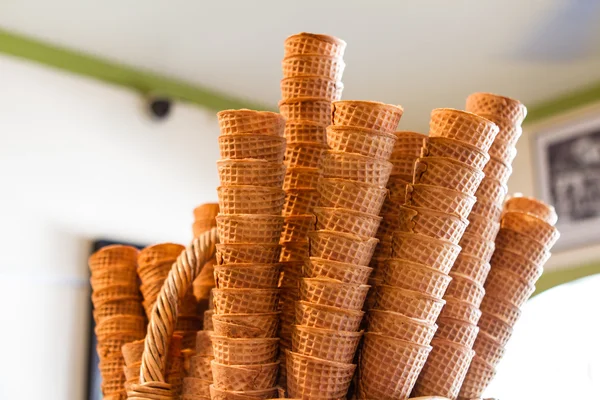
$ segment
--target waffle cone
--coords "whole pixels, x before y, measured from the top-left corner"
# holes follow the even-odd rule
[[[541,219],[530,214],[512,211],[503,213],[501,221],[502,228],[512,230],[524,235],[549,249],[556,243],[560,235],[559,231],[553,226]]]
[[[277,309],[279,291],[276,289],[213,289],[215,313],[220,314],[243,313],[266,313],[275,312]]]
[[[280,245],[262,244],[242,244],[217,244],[217,260],[218,264],[240,263],[276,263],[279,259],[280,249]]]
[[[443,137],[458,140],[472,145],[477,147],[483,151],[487,152],[498,133],[499,129],[493,122],[472,113],[453,109],[443,108],[439,109],[434,109],[431,114],[429,137]]]
[[[459,344],[468,348],[472,348],[475,341],[478,335],[479,329],[476,325],[464,321],[446,318],[441,317],[436,321],[438,328],[435,337],[437,338],[449,341],[453,343]]]
[[[308,215],[293,215],[285,217],[280,240],[283,242],[294,242],[307,240],[308,232],[315,229],[315,222],[316,220],[314,215],[306,214]]]
[[[330,279],[345,283],[362,285],[366,284],[372,271],[372,268],[365,266],[358,265],[327,260],[315,257],[311,257],[310,262],[306,263],[304,270],[304,274],[309,278],[321,278]]]
[[[502,161],[495,158],[490,158],[489,162],[486,165],[483,170],[487,177],[498,180],[504,184],[507,182],[513,171],[511,165],[507,164]]]
[[[292,341],[292,349],[296,353],[324,360],[350,364],[353,359],[360,340],[362,336],[363,332],[347,332],[295,325],[293,328]]]
[[[399,204],[404,204],[406,193],[406,189],[408,185],[412,183],[412,176],[392,175],[388,181],[387,187],[390,192],[390,199],[396,198],[400,198]]]
[[[271,363],[276,361],[279,342],[279,338],[230,338],[213,335],[212,338],[213,352],[215,357],[214,361],[222,364],[231,365],[251,365]]]
[[[441,339],[435,338],[432,341],[433,348],[421,372],[413,390],[413,395],[417,396],[440,395],[453,399],[457,397],[461,386],[475,352],[467,347]]]
[[[357,310],[361,310],[370,286],[364,285],[344,283],[330,279],[316,278],[303,278],[300,282],[300,300],[315,304],[325,305],[344,309]]]
[[[327,126],[331,124],[331,102],[315,98],[304,98],[302,99],[295,99],[280,101],[279,106],[280,111],[287,121],[309,121],[317,123],[322,126]]]
[[[232,338],[264,338],[275,337],[279,323],[279,313],[274,312],[268,313],[260,313],[230,314],[214,315],[213,320],[214,330],[216,335],[224,336]]]
[[[293,286],[297,289],[298,279],[302,278],[303,268],[306,261],[290,261],[282,263],[282,282],[293,282]],[[284,286],[287,287],[291,285],[285,285],[282,283],[280,283],[280,286]]]
[[[285,192],[279,188],[273,188],[254,186],[219,186],[217,190],[220,208],[222,214],[265,214],[280,215],[285,199]]]
[[[477,147],[461,141],[453,139],[441,137],[431,137],[426,140],[422,150],[421,157],[436,157],[451,158],[468,165],[474,168],[482,170],[488,164],[490,157],[488,154]]]
[[[304,98],[315,98],[330,101],[340,100],[344,86],[341,82],[316,76],[304,76],[302,77],[283,78],[281,82],[281,95],[283,100],[299,99]]]
[[[408,317],[423,320],[431,324],[435,322],[445,302],[444,300],[433,297],[426,294],[394,287],[387,285],[380,285],[377,289],[375,309],[400,313]]]
[[[222,159],[257,159],[275,163],[280,163],[283,161],[286,141],[283,137],[263,135],[228,135],[218,137],[220,153]]]
[[[486,292],[483,286],[465,276],[451,272],[449,273],[452,279],[446,291],[444,298],[453,298],[473,305],[478,308]]]
[[[123,332],[144,332],[146,327],[146,321],[145,317],[141,316],[120,315],[116,315],[104,319],[98,322],[98,323],[95,327],[95,333],[99,336],[108,335]]]
[[[332,150],[341,152],[357,154],[369,157],[385,160],[389,159],[394,149],[394,145],[396,141],[396,136],[392,133],[378,131],[368,128],[362,128],[350,126],[340,126],[332,125],[327,128],[327,144]]]
[[[345,64],[341,57],[336,57],[319,55],[303,54],[284,58],[282,62],[283,77],[288,78],[304,76],[317,76],[336,81],[341,80],[345,68]]]
[[[485,333],[502,346],[505,347],[512,334],[513,330],[510,325],[499,318],[487,313],[482,313],[481,317],[478,323],[481,332]]]
[[[273,112],[263,111],[256,111],[244,109],[238,110],[226,110],[218,112],[217,115],[221,135],[256,134],[278,136],[282,136],[285,123],[285,119],[279,114]]]
[[[459,394],[460,398],[465,398],[469,399],[474,398],[480,398],[487,387],[495,376],[495,372],[494,367],[488,364],[477,355],[473,359],[471,363],[466,376],[461,387]]]
[[[461,247],[450,242],[421,235],[412,233],[396,232],[393,239],[393,252],[394,258],[399,258],[428,266],[446,273],[450,270],[456,258],[461,251]]]
[[[421,154],[422,149],[428,137],[421,133],[410,131],[397,131],[393,133],[397,138],[391,158],[392,163],[400,154],[404,158],[418,158]]]
[[[462,301],[452,298],[446,298],[446,303],[440,314],[439,318],[445,318],[454,319],[470,323],[471,324],[476,325],[481,317],[482,313],[478,308],[473,305],[466,302]]]
[[[212,381],[213,379],[211,368],[211,362],[214,357],[210,356],[195,355],[189,358],[189,369],[188,376],[196,378],[205,380]]]
[[[144,348],[145,339],[141,339],[127,343],[122,346],[122,355],[126,366],[131,366],[141,361]]]
[[[460,241],[460,245],[462,248],[462,254],[468,255],[479,259],[489,261],[495,249],[495,243],[492,241],[488,241],[476,236],[469,234],[464,234]]]
[[[506,249],[518,254],[530,262],[542,266],[549,259],[550,253],[545,246],[539,243],[525,235],[513,230],[501,228],[496,238],[495,243],[497,248]]]
[[[473,346],[473,349],[476,353],[478,357],[485,361],[492,366],[496,366],[502,358],[505,352],[505,348],[498,343],[490,336],[485,333],[482,333],[477,336]]]
[[[219,237],[221,243],[255,243],[276,244],[279,242],[280,234],[284,221],[283,217],[272,215],[243,214],[238,215],[223,214],[216,217]]]
[[[313,208],[319,204],[319,192],[315,189],[290,189],[285,192],[285,200],[282,212],[284,216],[299,215],[305,215],[310,214]]]
[[[507,193],[508,189],[506,185],[499,180],[493,178],[493,177],[486,176],[482,181],[476,193],[476,197],[480,200],[494,203],[498,204],[502,203]],[[495,219],[494,222],[498,222]]]
[[[340,363],[324,360],[288,351],[286,353],[288,393],[291,398],[317,398],[317,397],[334,399],[345,398],[356,366],[352,364]]]
[[[393,164],[392,175],[400,176],[405,177],[411,177],[410,181],[412,182],[412,177],[414,173],[415,161],[419,158],[414,156],[411,154],[392,154],[392,155],[389,161]]]
[[[367,238],[349,234],[329,231],[317,231],[309,233],[310,243],[310,253],[311,257],[317,257],[329,260],[355,264],[360,265],[368,265],[376,246],[378,240],[374,238]]]
[[[144,316],[144,311],[138,297],[137,299],[125,300],[106,301],[99,305],[94,307],[93,314],[94,320],[98,322],[106,318],[117,315]]]
[[[359,236],[374,237],[376,233],[382,218],[376,215],[369,214],[348,209],[332,208],[326,208],[320,207],[313,210],[317,218],[316,227],[319,230],[324,230],[349,233],[354,234]]]
[[[120,354],[122,346],[127,343],[137,340],[143,339],[146,331],[133,331],[127,332],[123,331],[123,332],[114,333],[98,336],[98,343],[96,348],[99,358],[111,357],[109,356]]]
[[[517,151],[513,144],[496,138],[489,150],[489,155],[502,162],[508,165],[511,165],[515,157],[516,157]]]
[[[428,157],[424,158],[420,158],[416,161],[415,168],[414,183],[438,186],[456,190],[472,195],[476,192],[484,176],[483,172],[467,165],[449,158],[433,157]]]
[[[286,125],[284,135],[288,144],[297,143],[311,143],[323,145],[326,145],[326,126],[318,122],[306,120],[291,120],[286,122]]]
[[[102,248],[89,257],[88,264],[93,277],[98,272],[103,272],[109,270],[135,270],[139,251],[135,247],[120,245],[110,245]]]
[[[111,286],[137,286],[137,272],[135,268],[122,269],[118,268],[116,269],[107,269],[100,271],[95,271],[93,276],[90,279],[90,283],[93,289],[96,290]]]
[[[543,271],[542,267],[527,260],[521,256],[506,249],[497,249],[494,253],[490,262],[495,268],[513,273],[525,282],[535,282],[541,275]]]
[[[282,243],[282,249],[280,259],[281,262],[300,261],[306,261],[309,256],[309,244],[307,240],[302,242],[288,242]]]
[[[216,266],[214,270],[216,285],[218,289],[239,288],[248,288],[271,289],[276,288],[278,284],[281,269],[281,265],[277,264],[223,264],[225,265]]]
[[[428,345],[433,337],[437,329],[437,325],[428,323],[426,321],[408,317],[400,313],[373,309],[368,311],[368,326],[369,332],[376,333],[394,338],[421,345]]]
[[[527,109],[522,103],[517,100],[495,94],[479,92],[469,95],[466,102],[466,109],[471,112],[479,114],[492,114],[509,121],[513,124],[521,124],[527,115]]]
[[[213,357],[212,338],[215,332],[207,331],[200,331],[196,333],[196,340],[194,348],[195,350],[195,354],[201,356],[209,357]]]
[[[321,196],[320,206],[324,207],[339,208],[343,208],[375,215],[379,215],[382,206],[387,194],[387,189],[378,186],[339,179],[324,178],[320,180],[318,189]]]
[[[348,153],[331,151],[327,151],[321,161],[321,165],[322,173],[325,178],[335,178],[370,184],[380,186],[386,186],[388,180],[392,170],[392,165],[389,161]]]
[[[230,391],[218,388],[213,383],[210,387],[210,398],[213,400],[252,400],[263,399],[276,398],[278,395],[278,388],[276,387],[266,389],[247,391]]]
[[[326,151],[327,147],[319,143],[307,142],[301,142],[303,143],[295,142],[287,145],[285,150],[284,163],[289,168],[299,167],[312,168],[319,168],[322,157]]]
[[[212,222],[219,212],[219,208],[217,203],[208,203],[200,205],[193,210],[194,219],[197,221],[203,221]],[[211,226],[215,226],[214,224]]]
[[[287,169],[283,186],[284,190],[303,189],[316,189],[318,185],[318,181],[321,175],[319,168],[296,167],[292,167]]]
[[[529,298],[535,290],[535,286],[533,282],[529,282],[522,280],[519,276],[509,271],[496,268],[492,268],[487,278],[485,286],[488,297],[504,300],[520,308]]]
[[[221,185],[226,186],[244,186],[248,185],[280,188],[283,184],[285,173],[285,166],[280,163],[270,162],[263,160],[231,160],[227,159],[217,161],[217,168]]]
[[[125,376],[125,380],[127,381],[131,380],[136,379],[139,381],[140,370],[141,366],[141,362],[137,362],[132,365],[128,367],[127,366],[123,367],[123,369]]]
[[[398,218],[398,226],[395,228],[399,231],[413,233],[444,240],[457,244],[462,236],[469,222],[465,219],[449,214],[422,208],[418,208],[410,206],[401,206]]]
[[[192,377],[183,378],[182,387],[182,396],[199,396],[202,398],[210,397],[210,392],[209,388],[213,381]]]
[[[284,43],[285,49],[285,57],[310,54],[333,57],[343,57],[346,46],[346,42],[333,36],[303,32],[287,37]]]
[[[130,285],[124,286],[116,285],[111,286],[107,286],[103,288],[98,290],[94,290],[92,294],[92,302],[95,308],[99,308],[104,304],[109,302],[113,302],[119,300],[135,300],[140,301],[139,288],[134,287]]]
[[[456,215],[462,218],[467,218],[470,214],[477,200],[474,196],[452,189],[429,185],[415,184],[407,186],[407,193],[406,204],[412,206],[431,209],[437,211]]]
[[[354,332],[358,331],[364,312],[355,310],[344,309],[299,301],[296,305],[296,323],[300,325],[326,329],[342,331],[349,331]]]
[[[332,116],[333,114],[332,124],[335,126],[348,126],[366,128],[390,133],[395,131],[402,116],[403,112],[403,107],[394,105],[367,101],[337,101],[333,103]]]
[[[490,241],[494,241],[498,232],[500,228],[500,224],[496,221],[488,219],[472,213],[469,217],[469,224],[466,229],[464,233],[471,235],[480,237],[485,240]]]
[[[359,377],[359,399],[408,399],[419,374],[431,350],[431,346],[425,346],[369,332],[366,333],[361,353],[358,377]]]
[[[430,268],[426,266],[399,259],[389,259],[383,272],[383,282],[385,285],[394,286],[399,288],[422,293],[441,299],[451,279],[448,275],[438,270]]]
[[[505,119],[499,118],[498,116],[490,114],[477,114],[482,117],[487,119],[495,123],[499,128],[499,132],[495,140],[500,140],[508,143],[512,146],[515,146],[518,140],[521,136],[523,132],[521,125],[517,125],[513,124]]]
[[[474,257],[463,254],[459,254],[452,268],[452,273],[466,277],[480,285],[484,284],[491,267],[489,263]]]
[[[249,365],[227,365],[212,361],[212,367],[215,386],[225,390],[238,391],[243,391],[267,389],[276,386],[277,375],[279,368],[279,361],[267,364]]]
[[[472,209],[472,213],[484,218],[497,222],[500,221],[502,210],[501,206],[498,203],[481,198],[476,200],[478,201],[473,205]]]
[[[509,325],[514,326],[517,321],[520,317],[521,311],[519,308],[505,300],[493,298],[489,296],[485,296],[480,307],[482,312],[493,316],[505,322]]]
[[[553,226],[556,224],[558,218],[554,207],[532,197],[526,197],[519,193],[509,196],[504,205],[505,212],[515,211],[516,212],[521,212],[531,214],[545,221],[549,224]]]

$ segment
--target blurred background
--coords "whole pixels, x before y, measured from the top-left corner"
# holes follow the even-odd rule
[[[395,2],[382,0],[224,1],[107,0],[100,2],[68,0],[5,0],[0,3],[0,291],[0,399],[88,400],[90,339],[89,274],[86,261],[94,242],[100,239],[146,244],[164,241],[190,242],[193,207],[216,199],[218,150],[216,110],[227,108],[277,109],[284,38],[300,31],[332,34],[347,41],[344,99],[374,100],[402,105],[405,110],[399,129],[427,132],[429,112],[436,107],[463,108],[466,95],[476,91],[492,92],[520,99],[530,108],[508,190],[542,198],[556,205],[563,236],[538,285],[538,291],[550,289],[531,300],[488,395],[505,399],[600,398],[600,350],[594,336],[600,325],[593,313],[600,303],[600,263],[600,40],[600,2],[596,0],[477,0]]]

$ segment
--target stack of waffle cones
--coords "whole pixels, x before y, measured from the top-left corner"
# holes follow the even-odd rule
[[[472,349],[440,339],[437,343],[431,340],[437,329],[435,322],[446,301],[442,298],[452,278],[449,272],[461,249],[459,243],[468,224],[467,218],[475,200],[474,195],[484,175],[482,170],[488,158],[487,151],[499,129],[491,122],[468,112],[449,109],[437,109],[432,112],[430,134],[415,165],[412,184],[408,185],[406,203],[398,208],[392,243],[392,256],[382,267],[383,284],[376,288],[373,309],[369,311],[368,326],[359,367],[359,398],[407,399],[427,359],[435,355],[431,346],[454,351],[462,360],[451,359],[445,367],[454,372],[455,368],[453,364],[472,357]]]
[[[445,294],[446,305],[437,321],[438,330],[433,340],[436,343],[415,387],[415,393],[423,395],[441,395],[454,399],[459,395],[459,391],[473,357],[473,352],[456,352],[459,345],[472,351],[479,329],[476,325],[481,314],[479,307],[485,294],[483,285],[490,270],[489,262],[495,248],[494,241],[500,227],[499,217],[503,200],[507,192],[507,181],[512,172],[511,162],[516,153],[514,146],[520,135],[520,123],[525,116],[525,108],[520,102],[489,94],[477,93],[467,98],[467,110],[495,123],[499,127],[498,134],[487,143],[488,153],[487,161],[483,167],[485,175],[475,194],[477,201],[468,217],[469,223],[459,244],[462,249],[453,266],[450,274],[453,279]],[[483,108],[479,105],[495,103],[499,101],[505,102],[504,110],[518,117],[512,124],[519,124],[518,129],[489,108]],[[452,368],[447,365],[449,358],[461,360]]]
[[[285,220],[280,241],[282,246],[281,315],[280,331],[281,347],[280,356],[282,365],[285,365],[285,351],[291,349],[292,339],[292,329],[295,318],[295,303],[298,299],[298,285],[304,263],[308,260],[308,232],[314,230],[315,219],[313,209],[318,203],[318,182],[320,175],[319,167],[322,156],[327,147],[326,129],[331,123],[331,101],[339,99],[343,87],[341,80],[345,66],[343,56],[346,45],[339,39],[330,36],[305,33],[300,33],[287,38],[285,42],[285,55],[282,62],[283,78],[281,83],[282,93],[282,100],[279,105],[281,114],[286,118],[285,132],[286,144],[285,162],[287,169],[283,186],[286,193],[286,200],[283,210]],[[285,367],[280,370],[280,386],[285,387]],[[335,87],[336,91],[330,91],[330,87]]]
[[[124,383],[126,379],[123,370],[124,362],[121,353],[121,346],[126,343],[143,338],[146,332],[146,318],[142,307],[136,268],[137,264],[138,250],[132,247],[119,245],[104,247],[89,258],[89,265],[91,273],[92,297],[94,308],[95,331],[98,343],[97,350],[100,361],[100,371],[102,378],[102,390],[105,398],[115,399],[126,399]]]
[[[198,309],[199,313],[203,313],[207,309],[210,292],[215,285],[214,278],[214,259],[206,263],[199,275],[193,282],[193,291],[194,295],[198,301]],[[194,217],[193,230],[194,238],[213,228],[216,227],[216,217],[219,212],[219,207],[217,203],[206,203],[195,208],[193,212]]]
[[[322,177],[319,183],[320,205],[315,209],[317,230],[310,233],[310,258],[305,265],[299,288],[300,301],[296,304],[296,322],[292,334],[292,351],[286,352],[287,372],[287,387],[290,397],[307,399],[312,398],[336,399],[345,397],[355,370],[354,356],[362,334],[359,330],[363,314],[362,308],[369,290],[368,281],[372,269],[368,266],[378,241],[375,237],[381,219],[378,215],[387,194],[386,184],[393,168],[389,161],[396,138],[393,134],[402,115],[402,107],[373,102],[351,101],[333,102],[332,125],[327,128],[327,140],[331,149],[324,155],[321,166]]]
[[[278,284],[281,270],[279,241],[284,220],[281,214],[285,196],[282,186],[285,174],[283,159],[285,144],[283,133],[285,121],[279,114],[246,110],[229,110],[218,113],[221,134],[219,140],[222,159],[217,163],[221,186],[218,190],[220,212],[216,219],[220,242],[217,246],[217,264],[214,269],[216,287],[213,291],[213,335],[205,332],[207,341],[212,341],[212,368],[214,383],[210,385],[208,395],[203,385],[201,395],[216,398],[276,397],[277,359],[279,341],[277,337],[279,296]],[[198,340],[196,348],[198,353],[200,344]]]
[[[512,335],[513,327],[521,313],[520,308],[535,290],[535,283],[542,273],[544,263],[549,259],[551,248],[560,235],[554,225],[558,219],[552,207],[532,198],[518,196],[510,198],[506,201],[500,223],[501,227],[495,241],[496,249],[491,260],[491,268],[485,284],[486,295],[481,305],[482,314],[478,324],[480,331],[473,348],[477,354],[470,367],[460,392],[461,399],[479,398],[494,376],[496,366],[504,354],[505,345]]]

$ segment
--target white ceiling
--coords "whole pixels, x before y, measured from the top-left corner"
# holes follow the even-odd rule
[[[280,63],[283,53],[283,41],[288,35],[302,31],[333,34],[347,41],[344,98],[376,100],[404,105],[405,113],[401,128],[426,130],[428,115],[432,108],[445,106],[462,107],[464,99],[472,91],[492,91],[518,98],[530,105],[600,80],[600,48],[594,46],[585,57],[572,61],[546,63],[520,60],[510,55],[564,7],[566,0],[454,0],[387,1],[383,0],[257,0],[253,1],[131,0],[5,0],[0,3],[0,26],[45,40],[224,91],[231,94],[275,105],[279,98]]]

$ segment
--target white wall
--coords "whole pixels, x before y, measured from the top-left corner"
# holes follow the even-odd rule
[[[201,203],[216,200],[217,176],[215,162],[218,158],[217,136],[218,130],[214,113],[188,105],[177,104],[170,119],[162,123],[152,122],[144,113],[142,98],[132,92],[11,58],[0,57],[0,377],[0,399],[80,400],[85,396],[88,308],[89,301],[87,259],[91,241],[97,238],[111,238],[146,243],[165,241],[187,242],[191,237],[192,208]]]

